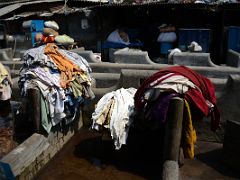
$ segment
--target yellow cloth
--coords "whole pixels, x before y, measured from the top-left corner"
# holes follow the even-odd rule
[[[115,104],[115,100],[113,97],[111,100],[111,104],[106,120],[104,126],[105,128],[109,128],[110,124],[110,122],[112,114]]]
[[[110,122],[110,118],[111,116],[112,115],[108,114],[112,112],[111,108],[113,103],[114,103],[114,99],[112,98],[109,102],[104,108],[101,115],[99,117],[96,121],[96,123],[100,125],[105,125],[103,126],[108,127]]]
[[[9,76],[8,72],[4,66],[3,67],[2,63],[0,63],[0,83],[2,83],[2,82],[5,78]]]
[[[193,126],[192,121],[191,112],[190,107],[187,101],[185,99],[184,102],[184,113],[182,137],[182,142],[183,150],[185,158],[188,158],[193,159],[194,157],[194,146],[196,142],[197,138],[196,132]]]

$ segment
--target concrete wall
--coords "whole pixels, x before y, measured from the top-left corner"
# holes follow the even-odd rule
[[[238,172],[240,171],[240,155],[239,157],[240,151],[240,122],[232,121],[227,121],[226,130],[225,137],[224,135],[223,151],[223,155],[222,159],[228,166],[232,168]]]
[[[227,66],[236,67],[238,68],[240,65],[240,53],[237,52],[231,49],[230,48],[227,52],[227,56],[226,63]]]
[[[0,160],[9,164],[16,178],[20,180],[29,180],[33,179],[36,174],[52,159],[55,154],[61,150],[64,145],[68,142],[75,133],[79,131],[83,124],[82,114],[80,111],[80,117],[76,118],[74,122],[62,128],[62,127],[58,126],[54,127],[48,136],[45,136],[35,133],[14,149]]]

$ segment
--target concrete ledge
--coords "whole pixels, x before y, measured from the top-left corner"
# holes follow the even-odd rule
[[[235,67],[239,67],[240,65],[240,53],[237,52],[231,49],[229,49],[227,53],[226,65],[229,66]]]
[[[118,82],[120,78],[120,74],[112,73],[93,73],[91,74],[95,81],[92,83],[92,87],[99,88],[105,88],[113,86],[117,84],[118,84]]]
[[[169,67],[174,66],[175,65],[157,64],[121,64],[113,63],[103,62],[101,63],[90,63],[90,67],[91,67],[93,72],[110,73],[121,73],[121,69],[126,69],[145,70],[160,70]],[[231,67],[218,66],[214,67],[210,67],[192,66],[186,66],[197,72],[207,77],[212,78],[227,78],[229,74],[240,74],[240,69]]]
[[[113,53],[113,62],[117,63],[134,64],[157,64],[152,61],[151,60],[148,55],[148,52],[139,50],[132,49],[128,49],[128,48],[126,49],[122,49],[118,50]]]
[[[8,66],[11,70],[21,70],[19,69],[23,66],[23,62],[21,61],[1,61],[1,62],[4,66]]]
[[[12,61],[13,59],[13,53],[12,48],[6,48],[4,49],[0,49],[0,61]]]
[[[11,167],[16,179],[23,180],[29,180],[33,179],[36,175],[49,161],[55,154],[61,150],[64,145],[68,142],[75,133],[79,131],[83,124],[82,113],[80,111],[80,116],[77,118],[70,124],[63,127],[57,126],[53,127],[51,131],[47,137],[39,134],[35,133],[18,146],[8,154],[1,159],[1,161],[8,163]]]
[[[213,67],[218,66],[211,61],[210,54],[208,53],[204,53],[186,52],[182,52],[180,53],[174,53],[172,59],[173,62],[171,63],[175,64],[189,66],[206,66]]]
[[[238,172],[240,171],[240,155],[239,157],[240,151],[240,124],[239,122],[231,121],[227,121],[227,122],[224,139],[223,148],[223,161],[232,168]]]
[[[10,165],[13,172],[16,178],[23,179],[29,179],[33,178],[35,173],[40,169],[43,164],[47,164],[46,163],[42,161],[47,161],[50,159],[47,159],[45,154],[44,153],[49,147],[50,145],[45,137],[39,134],[33,134],[33,135],[8,154],[2,158],[2,161],[7,163]],[[31,169],[31,173],[27,178],[24,174],[23,176],[25,170],[27,169]],[[37,161],[36,166],[31,167],[31,164],[35,161]],[[39,157],[41,156],[45,156],[45,157]]]
[[[226,121],[227,120],[231,120],[235,121],[240,122],[240,118],[239,120],[240,114],[239,108],[240,106],[240,74],[230,74],[228,78],[222,95],[218,100],[219,110],[220,108],[221,114],[221,119]]]
[[[96,57],[92,51],[85,50],[81,49],[73,49],[69,51],[74,52],[86,59],[89,63],[101,63],[101,61],[97,60]]]
[[[145,79],[158,71],[154,70],[139,70],[123,69],[121,72],[121,74],[120,81],[118,86],[121,87],[127,88],[132,87],[138,88],[140,86],[141,82],[145,80]],[[223,91],[227,82],[227,78],[209,78],[214,85],[216,91]]]

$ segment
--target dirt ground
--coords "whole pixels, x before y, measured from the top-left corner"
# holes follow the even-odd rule
[[[161,179],[161,152],[160,143],[156,141],[157,134],[141,134],[139,142],[132,143],[128,146],[124,146],[119,150],[115,150],[112,141],[102,141],[100,134],[86,129],[80,132],[71,139],[68,143],[50,162],[42,171],[40,171],[35,180],[117,180],[126,180]],[[197,142],[195,160],[186,160],[185,158],[184,164],[180,169],[181,179],[186,180],[235,180],[240,179],[240,173],[239,176],[224,165],[221,160],[221,152],[222,144],[199,141]]]

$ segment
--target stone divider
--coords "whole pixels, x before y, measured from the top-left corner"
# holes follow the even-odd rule
[[[240,67],[240,53],[231,49],[228,49],[226,61],[227,66],[235,67],[239,68],[237,67]]]
[[[216,65],[212,62],[210,57],[210,53],[206,53],[192,52],[179,52],[181,53],[177,53],[173,54],[172,60],[172,64],[184,65],[189,66],[204,66],[214,67],[218,66]]]
[[[80,113],[80,117],[74,120],[74,122],[64,127],[64,128],[59,125],[55,126],[51,132],[46,136],[39,134],[35,133],[1,159],[1,161],[9,164],[17,180],[29,180],[33,179],[36,175],[50,160],[55,154],[61,150],[64,145],[68,142],[75,133],[79,131],[83,124],[82,113]]]
[[[240,151],[240,132],[239,134],[240,128],[240,122],[233,121],[229,120],[226,125],[226,131],[224,139],[223,148],[223,154],[222,158],[223,162],[224,162],[232,168],[237,172],[239,172],[240,170],[240,155],[239,157]]]

